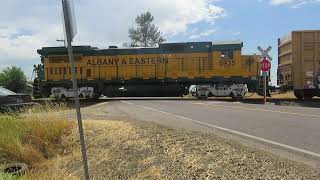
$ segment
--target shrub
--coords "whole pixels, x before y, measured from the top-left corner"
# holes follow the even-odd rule
[[[23,92],[26,88],[26,84],[27,82],[26,77],[24,73],[21,68],[13,66],[12,67],[8,67],[1,72],[0,73],[0,86],[4,86],[6,88],[11,90],[15,92]]]

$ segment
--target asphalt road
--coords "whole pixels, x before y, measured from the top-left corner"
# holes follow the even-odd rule
[[[123,100],[121,101],[112,101],[91,107],[87,113],[84,113],[84,118],[92,118],[93,113],[96,119],[121,119],[151,121],[163,125],[176,128],[182,128],[196,130],[201,130],[212,133],[222,132],[236,137],[240,137],[253,142],[257,142],[269,147],[277,147],[288,151],[293,152],[314,158],[320,160],[320,108],[296,107],[270,105],[248,104],[233,102],[211,101],[194,101],[172,100]]]

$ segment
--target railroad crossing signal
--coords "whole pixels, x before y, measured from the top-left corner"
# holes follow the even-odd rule
[[[271,61],[272,59],[272,57],[268,54],[272,48],[270,45],[267,49],[263,50],[265,49],[262,49],[259,45],[257,48],[261,53],[261,59],[267,58],[268,59]]]
[[[272,48],[270,45],[267,49],[262,49],[259,45],[257,48],[261,53],[260,58],[261,56],[260,68],[263,73],[263,95],[264,93],[263,103],[265,104],[267,100],[266,96],[267,86],[267,80],[266,75],[267,77],[267,72],[270,70],[271,66],[271,64],[269,60],[272,60],[271,56],[268,54]]]

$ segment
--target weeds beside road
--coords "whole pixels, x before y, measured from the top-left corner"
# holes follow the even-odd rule
[[[196,179],[287,179],[318,179],[320,172],[305,165],[281,158],[275,155],[248,147],[243,146],[238,143],[231,140],[221,138],[214,135],[183,130],[171,129],[145,122],[105,121],[85,121],[86,128],[88,155],[90,175],[92,179]],[[66,179],[80,179],[83,174],[80,154],[79,149],[74,149],[69,155],[53,160],[51,164],[41,173],[48,174],[56,173],[65,175]],[[70,138],[76,143],[77,138]]]
[[[61,154],[63,154],[66,144],[63,143],[63,137],[68,136],[76,123],[65,120],[62,116],[58,116],[55,112],[61,110],[61,106],[56,106],[46,105],[44,106],[39,106],[23,111],[0,115],[0,165],[20,162],[21,163],[25,163],[30,167],[35,167],[49,159]]]

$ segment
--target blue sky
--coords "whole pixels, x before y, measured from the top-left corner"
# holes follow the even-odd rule
[[[160,0],[156,1],[144,0],[120,0],[116,1],[110,0],[74,0],[78,29],[78,34],[74,41],[74,45],[93,45],[104,49],[110,45],[120,45],[128,40],[127,29],[134,25],[134,17],[142,12],[149,11],[154,15],[156,24],[164,34],[168,42],[205,41],[228,40],[242,40],[244,44],[243,53],[258,53],[256,48],[258,45],[263,47],[272,46],[273,66],[272,70],[273,82],[275,82],[277,59],[277,38],[282,37],[292,30],[313,29],[320,29],[320,0]],[[0,69],[12,65],[21,66],[28,76],[31,77],[32,65],[41,62],[36,50],[44,46],[52,46],[63,45],[55,40],[63,37],[61,21],[61,0],[30,0],[26,1],[18,0],[3,1],[0,10]]]

